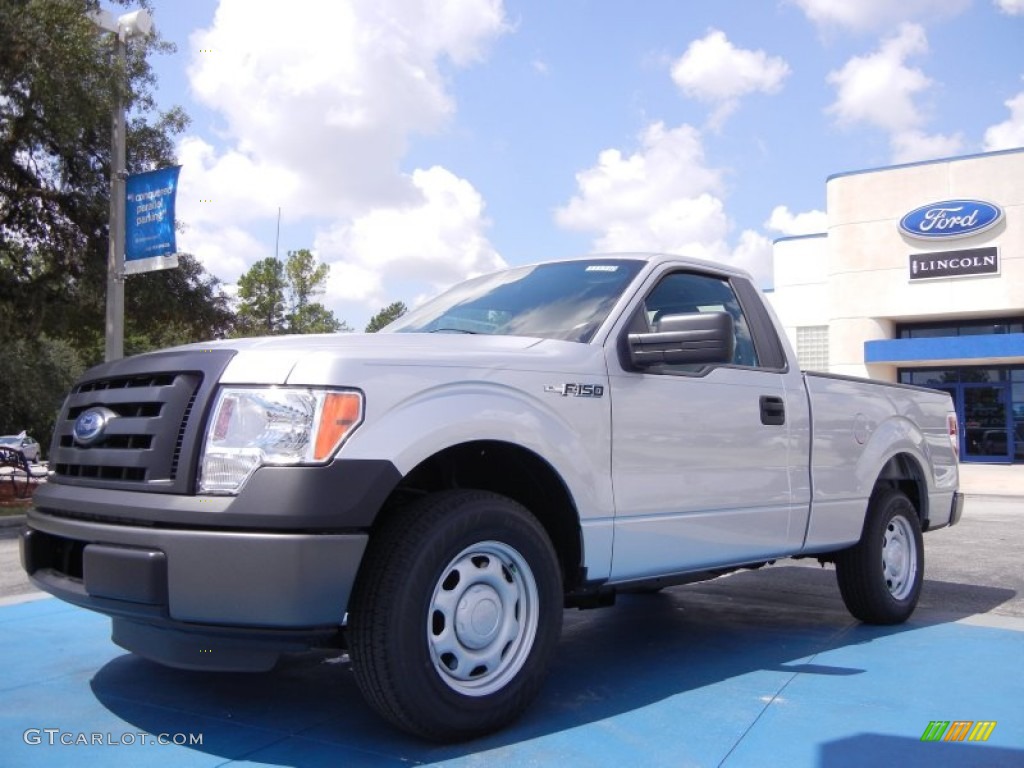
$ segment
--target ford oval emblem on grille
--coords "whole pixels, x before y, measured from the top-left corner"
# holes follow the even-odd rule
[[[78,444],[84,446],[89,446],[101,438],[107,426],[112,419],[117,418],[117,413],[107,408],[98,407],[88,409],[80,414],[74,423],[73,432],[74,441]]]

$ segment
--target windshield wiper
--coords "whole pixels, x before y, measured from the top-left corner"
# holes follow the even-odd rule
[[[438,328],[430,331],[430,333],[446,332],[453,333],[477,334],[479,332],[465,329],[451,328]]]

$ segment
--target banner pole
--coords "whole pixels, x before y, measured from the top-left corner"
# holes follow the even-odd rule
[[[110,192],[109,234],[105,348],[105,360],[109,362],[123,358],[124,320],[124,260],[125,226],[125,167],[126,163],[124,97],[126,81],[125,41],[120,30],[115,34],[116,76],[112,128]]]

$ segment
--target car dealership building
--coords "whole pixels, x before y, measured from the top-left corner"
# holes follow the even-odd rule
[[[768,295],[805,369],[861,376],[940,389],[951,393],[960,423],[961,460],[1024,464],[1024,150],[1018,149],[834,175],[827,179],[827,232],[780,239],[774,243],[774,290]]]

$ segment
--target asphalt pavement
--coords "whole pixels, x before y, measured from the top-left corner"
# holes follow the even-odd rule
[[[1024,650],[1024,501],[1011,488],[994,495],[969,495],[961,525],[925,535],[926,579],[918,610],[908,623],[892,628],[858,624],[844,610],[832,571],[812,561],[782,561],[770,567],[648,595],[623,596],[614,608],[567,612],[557,661],[538,701],[518,723],[496,735],[464,745],[441,747],[409,739],[378,720],[360,700],[345,655],[321,653],[289,657],[268,674],[234,675],[169,670],[126,653],[110,642],[108,619],[32,593],[19,571],[14,538],[0,538],[0,588],[20,594],[0,600],[0,639],[8,661],[0,670],[0,764],[7,766],[107,765],[283,766],[436,764],[456,766],[555,765],[732,766],[1024,766],[1024,678],[1019,661]],[[986,741],[922,741],[934,723],[994,723]]]

